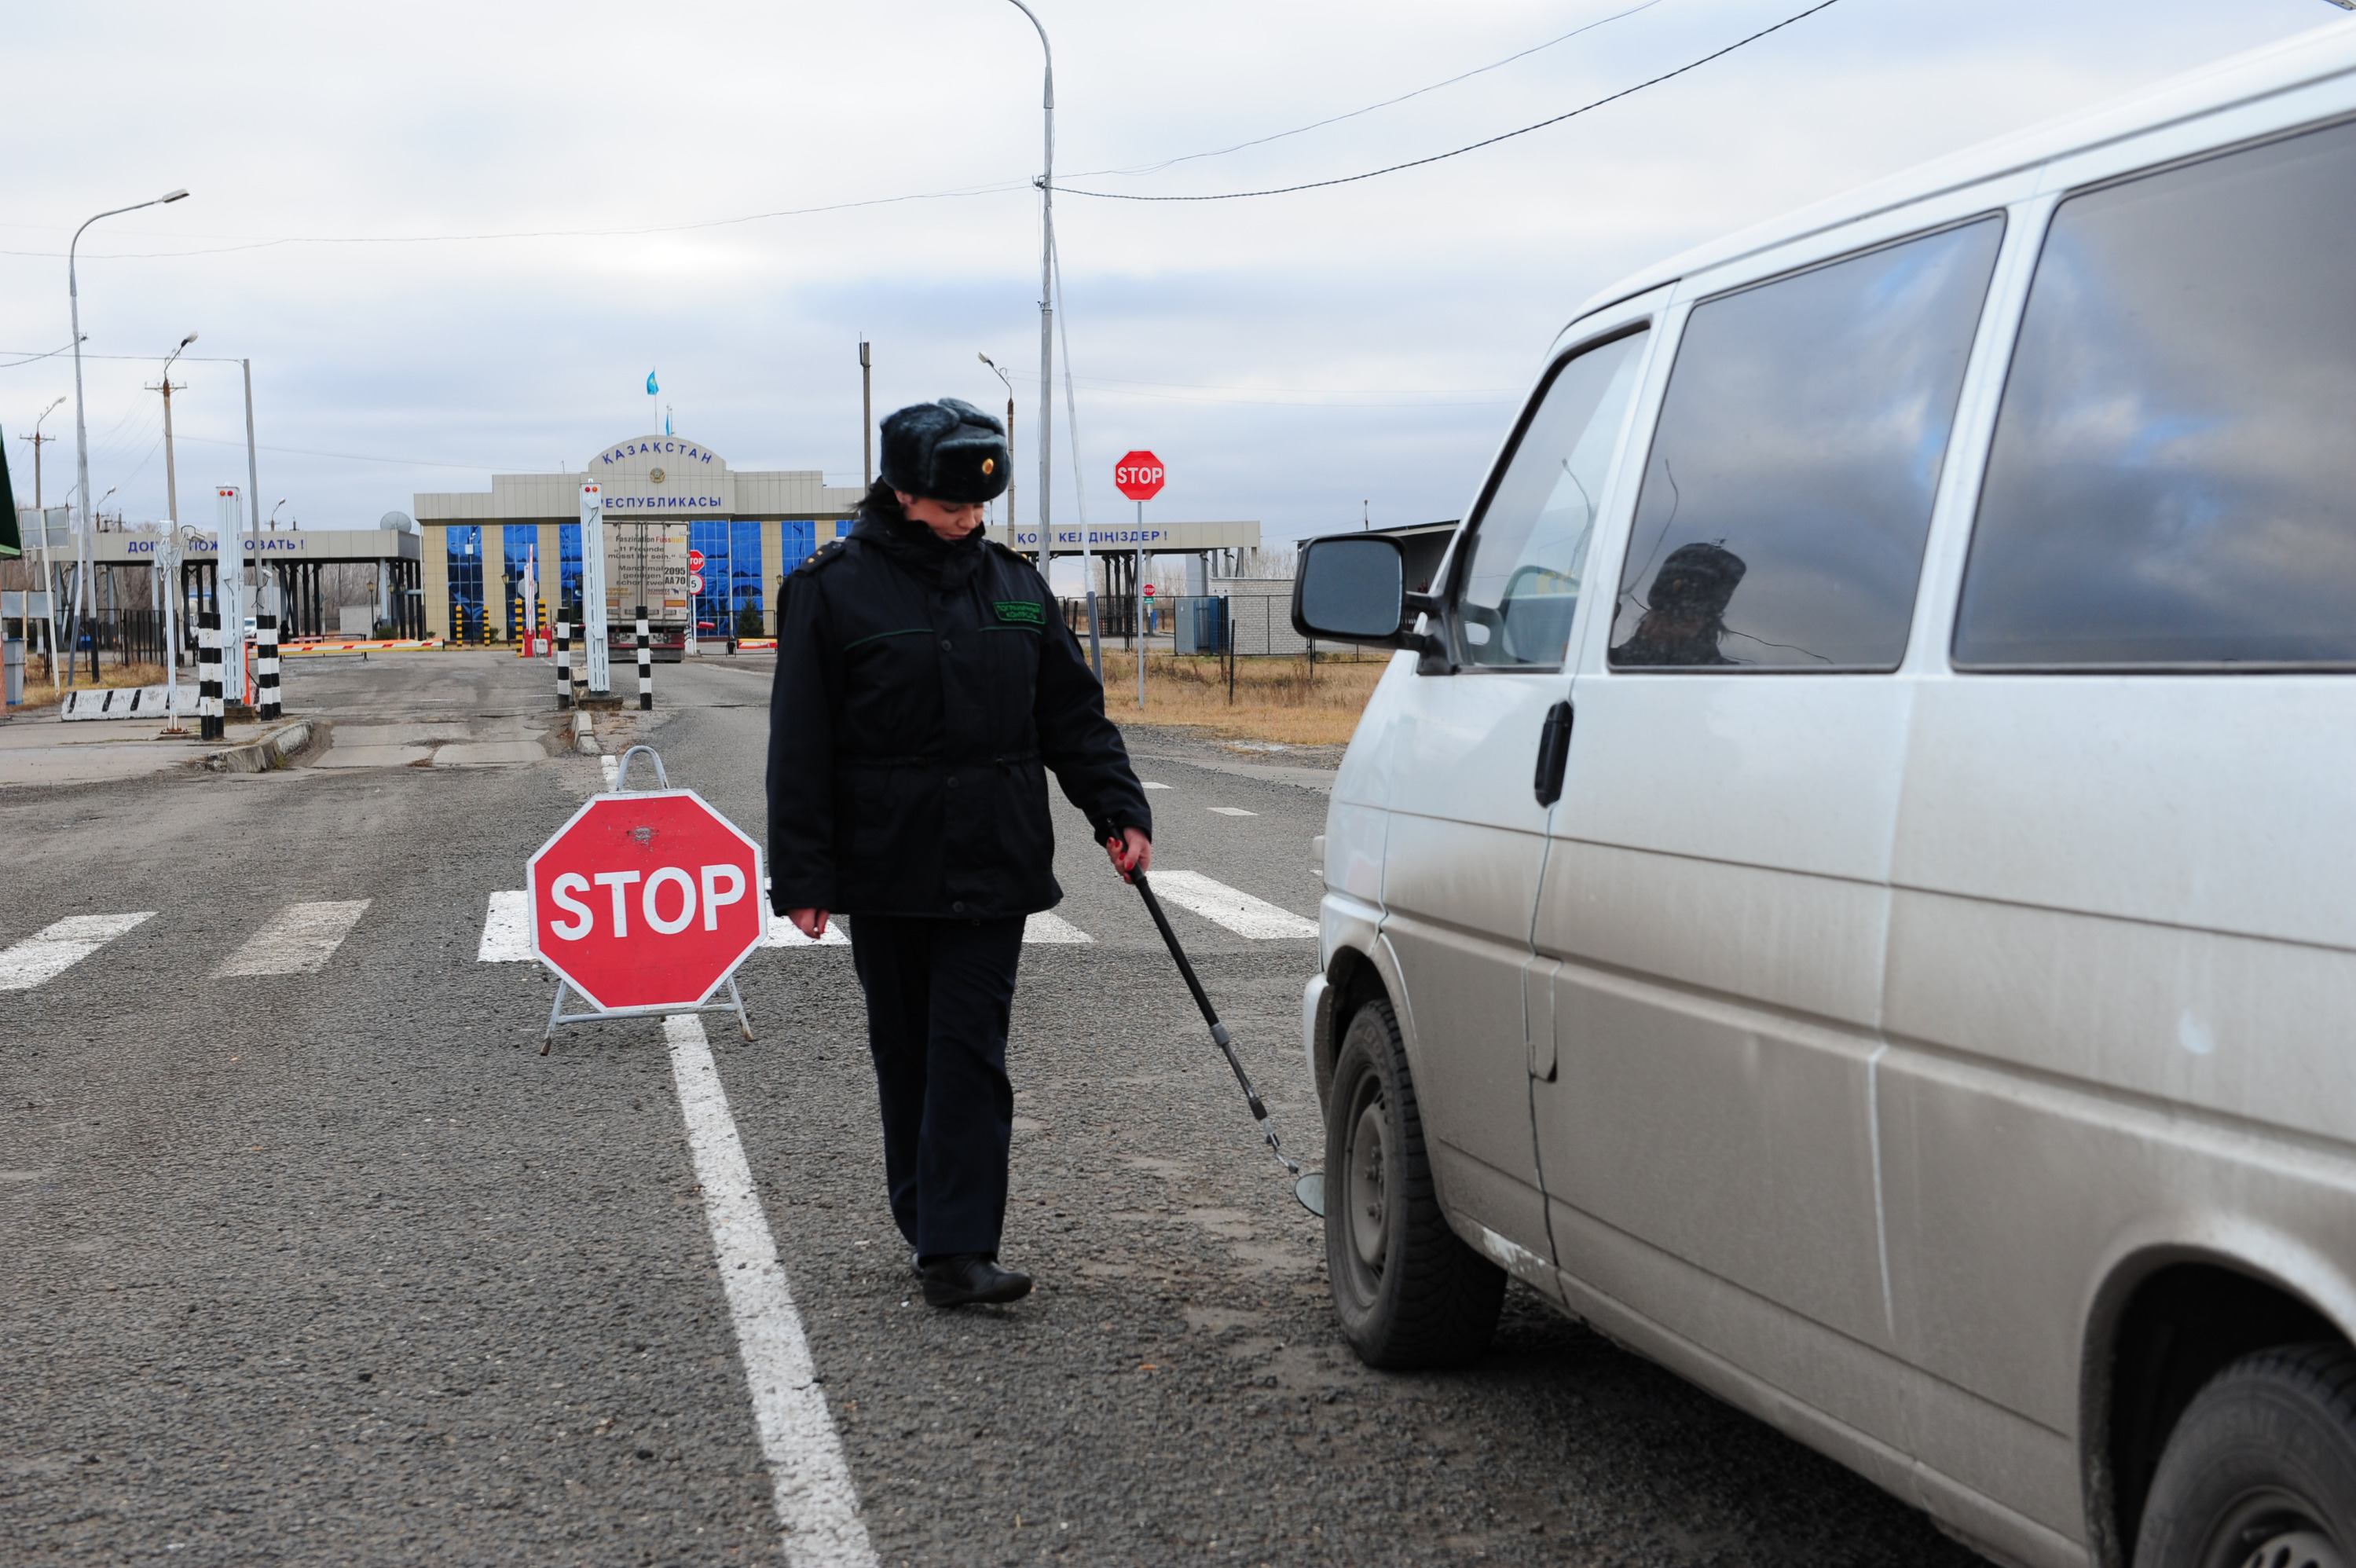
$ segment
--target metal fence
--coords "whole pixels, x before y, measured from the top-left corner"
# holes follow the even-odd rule
[[[1281,593],[1235,593],[1226,595],[1156,596],[1146,601],[1145,643],[1150,651],[1169,653],[1250,657],[1298,655],[1313,650],[1313,642],[1296,632],[1290,625],[1290,584],[1276,583]],[[1130,647],[1137,632],[1138,607],[1133,597],[1100,596],[1097,603],[1099,637]],[[1067,627],[1084,641],[1088,629],[1086,599],[1069,598],[1058,601]]]

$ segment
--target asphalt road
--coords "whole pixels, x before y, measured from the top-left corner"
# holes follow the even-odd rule
[[[717,1563],[781,1560],[780,1529],[659,1022],[580,1028],[537,1054],[552,983],[530,964],[477,961],[488,895],[520,886],[523,858],[603,781],[596,759],[552,753],[509,766],[405,765],[167,779],[0,795],[0,949],[70,916],[155,912],[51,980],[0,994],[0,1552],[7,1563]],[[1011,1047],[1018,1117],[1006,1260],[1038,1275],[1038,1292],[1008,1308],[926,1309],[886,1210],[860,1003],[846,948],[762,950],[741,973],[758,1042],[713,1024],[712,1047],[881,1563],[1130,1562],[1933,1564],[1971,1561],[1917,1515],[1847,1473],[1514,1291],[1494,1352],[1469,1371],[1401,1377],[1358,1367],[1332,1327],[1318,1231],[1264,1150],[1143,914],[1060,801],[1062,915],[1093,941],[1026,947]],[[1197,765],[1237,756],[1165,734],[1132,737],[1157,810],[1157,861],[1312,916],[1323,792]],[[1320,1147],[1296,1024],[1313,941],[1249,939],[1173,911],[1291,1146]],[[758,834],[767,668],[752,660],[659,671],[659,713],[617,727],[659,746],[672,775]],[[288,677],[350,725],[462,710],[532,714],[545,666],[446,654]],[[366,908],[316,972],[220,977],[225,961],[289,904],[366,899]]]

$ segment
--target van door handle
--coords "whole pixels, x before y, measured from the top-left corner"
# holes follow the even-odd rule
[[[1539,739],[1534,781],[1535,799],[1541,807],[1551,807],[1561,796],[1573,724],[1573,707],[1569,701],[1555,703],[1546,714]]]

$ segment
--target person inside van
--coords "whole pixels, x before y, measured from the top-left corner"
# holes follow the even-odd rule
[[[1748,570],[1742,559],[1718,543],[1696,542],[1683,545],[1670,554],[1655,575],[1644,615],[1629,639],[1612,650],[1612,663],[1621,666],[1685,666],[1726,665],[1735,662],[1721,653],[1719,641],[1727,630],[1723,617],[1731,597]]]

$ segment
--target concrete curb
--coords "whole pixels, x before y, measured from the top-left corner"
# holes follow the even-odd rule
[[[291,766],[301,755],[331,745],[332,722],[325,719],[300,719],[284,725],[252,741],[208,753],[188,766],[214,772],[256,773]]]

